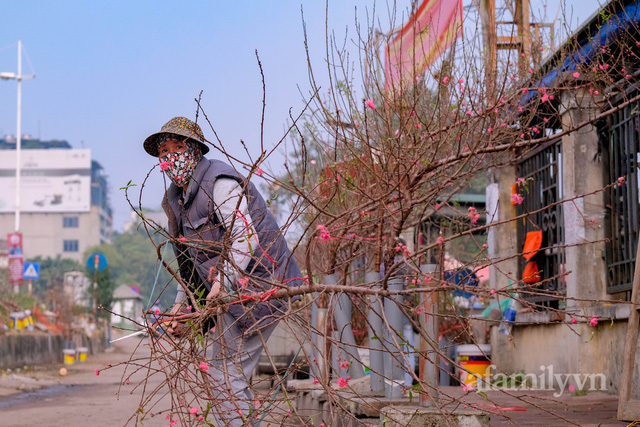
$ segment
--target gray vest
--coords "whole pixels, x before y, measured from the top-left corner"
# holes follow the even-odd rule
[[[169,227],[171,236],[175,238],[183,236],[191,241],[196,239],[202,248],[186,248],[180,244],[174,244],[174,250],[181,265],[181,277],[196,286],[204,282],[209,289],[206,273],[211,266],[218,271],[222,268],[222,258],[219,253],[228,249],[230,242],[224,245],[226,229],[218,220],[212,194],[214,183],[220,177],[235,179],[244,190],[244,195],[247,199],[248,212],[252,220],[251,226],[258,236],[259,246],[253,238],[250,239],[251,257],[249,264],[245,271],[256,279],[256,284],[252,286],[252,290],[262,292],[272,289],[274,285],[283,283],[289,286],[300,286],[302,282],[302,275],[287,245],[280,228],[254,184],[236,172],[232,167],[221,161],[203,158],[195,169],[190,190],[183,201],[181,190],[172,183],[162,204],[169,217]],[[266,304],[259,305],[252,309],[252,317],[256,320],[272,312]],[[229,307],[231,314],[243,315],[242,305],[236,304]],[[195,271],[200,274],[193,274],[192,264],[190,278],[188,269],[183,268],[182,264],[190,262],[196,265]],[[201,266],[207,266],[204,271]],[[235,221],[242,221],[239,217]]]

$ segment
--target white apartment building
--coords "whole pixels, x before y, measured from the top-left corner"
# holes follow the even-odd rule
[[[84,262],[83,253],[88,247],[110,242],[112,230],[112,211],[108,203],[106,178],[102,166],[91,158],[91,149],[74,149],[65,141],[43,141],[25,138],[22,143],[21,158],[20,211],[20,231],[23,235],[23,252],[25,259],[41,256],[54,258],[58,256]],[[7,234],[15,231],[16,158],[15,139],[0,139],[0,234],[0,240],[6,240]]]

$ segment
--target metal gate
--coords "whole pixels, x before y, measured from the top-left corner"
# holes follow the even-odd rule
[[[517,208],[517,215],[532,213],[525,218],[518,221],[517,231],[519,248],[523,248],[527,232],[542,230],[543,234],[543,246],[544,254],[538,267],[540,271],[541,281],[533,285],[521,284],[523,298],[539,306],[545,306],[557,308],[563,308],[564,304],[562,300],[566,293],[566,279],[563,275],[565,271],[564,224],[562,203],[553,204],[562,200],[562,178],[563,174],[562,163],[562,148],[561,139],[557,138],[534,149],[525,156],[516,166],[517,176],[526,179],[527,190],[523,194],[523,201]],[[523,257],[519,257],[519,269],[521,278],[526,261]]]
[[[625,181],[613,186],[605,193],[605,235],[608,240],[606,244],[607,293],[618,293],[625,292],[628,299],[632,285],[639,231],[638,204],[638,167],[640,160],[639,150],[640,132],[640,103],[638,101],[608,117],[607,122],[600,126],[600,144],[602,148],[604,182],[605,186],[623,177]],[[636,88],[626,94],[626,98],[639,94]],[[623,102],[625,98],[620,96],[611,103]]]

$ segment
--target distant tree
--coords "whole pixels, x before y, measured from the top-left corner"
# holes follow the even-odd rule
[[[174,301],[168,301],[175,295],[176,283],[170,283],[171,277],[164,268],[160,268],[156,250],[143,229],[134,229],[124,233],[116,233],[111,243],[91,247],[84,253],[87,257],[94,252],[102,253],[106,257],[112,280],[116,287],[123,284],[130,286],[137,286],[145,301],[157,299],[161,292],[166,289],[162,294],[162,298],[168,300],[161,305],[169,305]],[[168,247],[161,249],[161,256],[163,249],[167,254],[167,260],[173,260],[172,249]],[[158,281],[154,290],[154,283],[158,274]],[[154,237],[154,241],[156,240],[160,243],[160,237]]]
[[[97,273],[97,291],[94,292],[93,287],[90,288],[92,305],[93,306],[93,301],[97,301],[97,307],[104,307],[108,309],[112,309],[113,297],[113,292],[115,287],[111,272],[111,269],[108,265],[104,270]],[[97,317],[105,317],[107,318],[111,315],[106,311],[98,309],[96,312]],[[94,275],[87,271],[86,276],[93,281]]]

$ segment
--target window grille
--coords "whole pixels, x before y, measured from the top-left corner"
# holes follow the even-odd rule
[[[638,170],[640,159],[640,102],[637,101],[611,115],[601,128],[599,143],[602,149],[604,185],[616,182],[619,178],[624,177],[624,183],[613,186],[605,192],[605,219],[604,223],[606,242],[605,258],[607,266],[607,293],[626,293],[627,300],[632,287],[639,230],[638,206],[639,200],[639,178]],[[628,97],[638,95],[636,88]],[[623,98],[619,97],[618,102],[623,102]]]
[[[516,165],[517,177],[525,178],[528,191],[519,189],[524,200],[516,209],[517,215],[542,210],[518,221],[517,227],[518,247],[522,250],[527,232],[543,230],[543,255],[538,265],[540,271],[541,281],[535,284],[521,284],[521,296],[526,300],[540,306],[563,308],[562,298],[566,295],[566,278],[562,276],[565,270],[566,256],[564,246],[564,224],[562,204],[552,205],[562,200],[563,173],[562,168],[562,148],[561,139],[559,138],[542,145],[529,152]],[[527,260],[519,256],[519,278],[521,278]]]
[[[79,218],[77,217],[63,217],[63,228],[78,228],[79,226]]]
[[[79,248],[79,244],[78,240],[64,240],[63,243],[63,251],[66,252],[78,252]]]

